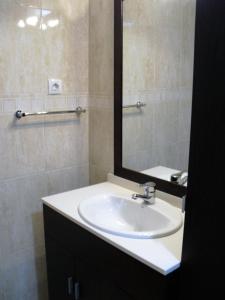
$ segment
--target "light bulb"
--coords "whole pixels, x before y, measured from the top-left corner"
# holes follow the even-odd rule
[[[43,31],[47,30],[47,25],[44,23],[43,22],[40,26],[40,27]]]
[[[18,21],[17,26],[20,28],[25,28],[26,26],[25,21],[24,23],[24,19],[23,21],[22,19]]]
[[[52,19],[47,22],[48,26],[52,28],[58,26],[59,24],[59,20],[57,19]]]
[[[26,23],[31,26],[37,26],[38,21],[38,17],[36,16],[30,16],[32,17],[29,17],[26,19]]]

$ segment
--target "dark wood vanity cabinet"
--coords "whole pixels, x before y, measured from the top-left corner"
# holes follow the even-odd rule
[[[48,269],[48,285],[49,289],[50,299],[63,299],[67,300],[74,299],[73,295],[75,270],[74,269],[75,264],[73,260],[73,256],[64,249],[57,241],[50,237],[49,236],[46,240],[47,259]]]
[[[129,256],[92,234],[82,228],[45,205],[44,206],[44,219],[48,278],[49,294],[50,300],[71,300],[153,300],[178,299],[179,274],[178,270],[166,276],[162,275]]]

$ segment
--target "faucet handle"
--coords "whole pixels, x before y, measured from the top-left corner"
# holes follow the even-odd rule
[[[149,193],[150,192],[155,192],[156,184],[153,182],[147,182],[143,184],[140,184],[140,187],[144,187],[145,192]]]
[[[140,187],[150,187],[155,188],[156,186],[157,185],[153,182],[147,182],[143,184],[140,184]]]

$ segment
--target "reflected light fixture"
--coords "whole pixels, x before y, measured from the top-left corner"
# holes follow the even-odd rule
[[[53,28],[59,25],[59,20],[57,19],[52,19],[47,22],[48,26],[48,27]]]
[[[37,26],[38,21],[38,17],[36,16],[31,16],[27,18],[26,21],[27,25],[33,26]]]
[[[22,19],[18,21],[17,26],[20,28],[25,28],[26,26],[25,21],[24,23],[24,19],[23,21]]]
[[[40,26],[40,27],[43,31],[47,30],[48,27],[47,26],[45,23],[42,23]]]

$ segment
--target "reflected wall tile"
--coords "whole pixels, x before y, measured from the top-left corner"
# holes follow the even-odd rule
[[[180,26],[182,21],[182,5],[180,0],[175,0],[168,2],[164,0],[160,0],[156,1],[153,1],[153,11],[154,25],[159,28],[165,28],[177,30]]]
[[[139,97],[140,97],[141,101],[143,101],[148,107],[148,104],[156,103],[160,101],[161,97],[161,92],[159,90],[155,89],[152,90],[144,92],[146,93],[141,93]]]
[[[182,5],[183,11],[182,18],[182,85],[188,87],[192,89],[193,80],[194,64],[194,53],[195,31],[195,26],[196,4],[196,0],[185,0],[187,1],[182,1]]]
[[[6,300],[4,291],[0,289],[0,299],[2,300]]]
[[[3,99],[0,99],[0,114],[4,113],[3,112]]]
[[[133,170],[135,170],[140,171],[141,169],[139,167],[139,158],[136,152],[134,153],[133,154],[133,155],[126,154],[123,158],[123,167]]]
[[[124,106],[128,105],[132,105],[138,103],[136,102],[140,101],[144,102],[142,98],[143,98],[141,94],[140,96],[136,91],[134,91],[127,90],[123,92],[123,104]],[[124,111],[125,113],[125,110]]]
[[[124,17],[125,21],[124,28],[124,84],[123,89],[124,99],[124,104],[131,104],[137,96],[147,104],[139,120],[135,114],[129,116],[124,114],[123,135],[123,142],[124,156],[129,156],[130,163],[140,169],[142,165],[142,159],[138,165],[135,155],[145,155],[146,167],[154,165],[168,164],[183,165],[178,162],[179,151],[176,143],[186,140],[190,132],[190,126],[188,126],[190,119],[190,111],[192,95],[193,53],[195,13],[195,9],[196,1],[192,0],[182,1],[176,0],[169,3],[163,0],[155,1],[141,1],[141,5],[132,0],[124,4]],[[132,133],[139,130],[137,139]],[[148,157],[148,149],[150,150],[152,159]],[[151,16],[151,18],[145,20],[145,16]],[[151,68],[144,68],[151,63]],[[132,140],[134,146],[129,147]],[[135,162],[130,162],[132,156]],[[169,153],[172,155],[170,160]]]
[[[151,26],[153,26],[153,17],[154,1],[145,0],[139,1],[134,0],[130,0],[129,2],[124,3],[123,8],[123,12],[125,20],[125,22],[132,21],[130,22],[134,21],[135,23],[134,25],[142,26],[143,28]]]
[[[179,101],[178,106],[179,111],[178,116],[178,133],[179,141],[185,140],[189,140],[190,142],[191,121],[192,110],[192,106],[188,98],[186,101]]]
[[[181,86],[181,72],[182,74],[181,65],[181,33],[176,34],[172,31],[170,32],[158,32],[158,38],[156,38],[156,48],[157,56],[155,57],[156,61],[155,72],[155,83],[156,87],[161,88],[173,88]]]
[[[184,140],[185,136],[190,133],[190,126],[186,126],[191,115],[190,106],[186,100],[190,93],[187,90],[175,90],[163,90],[160,92],[144,93],[142,97],[147,104],[142,113],[131,113],[130,110],[123,114],[123,162],[126,167],[137,170],[142,170],[159,165],[170,166],[176,168],[183,165],[179,163],[179,157],[181,149],[177,148],[177,144]],[[132,140],[132,147],[129,146]],[[149,97],[151,102],[147,102]]]
[[[177,151],[178,155],[177,160],[177,165],[179,170],[188,170],[189,160],[189,156],[190,140],[188,139],[189,140],[184,140],[178,143],[177,142],[176,148],[177,146]]]
[[[178,126],[178,102],[176,101],[170,102],[172,101],[164,101],[157,104],[155,104],[153,108],[154,110],[154,120],[153,124],[154,128],[153,127],[154,135],[154,139],[153,143],[158,143],[159,147],[162,143],[167,142],[171,143],[172,142],[176,142],[177,138]]]
[[[151,109],[151,105],[147,105],[149,106],[144,107],[141,111],[136,109],[128,109],[125,113],[124,109],[123,118],[123,149],[124,155],[132,155],[133,152],[143,150],[147,148],[151,143],[152,137],[153,131],[152,133],[153,128],[152,124],[153,118],[152,119],[153,114],[153,110]]]
[[[4,282],[5,284],[5,279],[3,267],[3,262],[4,258],[5,257],[1,256],[1,247],[0,250],[0,299],[2,300],[6,300],[5,295],[5,290],[4,286],[5,288]],[[1,238],[1,234],[0,236]]]
[[[153,88],[155,85],[155,57],[154,38],[151,38],[151,34],[150,32],[147,38],[142,36],[133,34],[132,39],[127,40],[125,34],[124,43],[124,53],[127,53],[123,57],[123,82],[124,88],[127,92],[131,89],[138,90],[147,90]]]

